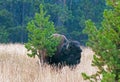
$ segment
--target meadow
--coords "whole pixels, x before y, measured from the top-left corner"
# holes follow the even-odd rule
[[[0,44],[0,82],[89,82],[82,78],[81,73],[84,72],[90,75],[95,73],[97,70],[97,68],[91,66],[91,64],[94,52],[89,48],[83,47],[81,47],[83,51],[82,53],[81,62],[76,68],[72,70],[67,66],[66,66],[59,70],[59,69],[57,70],[54,68],[48,65],[46,65],[42,67],[41,66],[37,57],[33,58],[28,57],[27,55],[27,51],[24,46],[23,44]]]

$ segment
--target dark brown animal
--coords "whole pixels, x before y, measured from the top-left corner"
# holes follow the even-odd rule
[[[60,38],[60,42],[58,46],[57,45],[57,50],[56,50],[54,55],[51,57],[47,56],[45,52],[46,51],[40,52],[45,54],[40,58],[43,59],[41,62],[51,64],[49,65],[53,65],[53,64],[57,66],[59,66],[59,64],[71,66],[74,66],[80,63],[81,55],[82,49],[81,51],[80,44],[78,41],[69,41],[64,35],[58,34],[53,34],[52,37],[59,38]]]
[[[58,66],[60,64],[71,66],[74,66],[80,63],[82,49],[80,47],[80,43],[77,41],[69,41],[69,42],[67,45],[66,43],[64,44],[63,45],[59,54],[58,53],[51,57],[49,57],[49,62],[48,60],[49,64],[54,64]]]

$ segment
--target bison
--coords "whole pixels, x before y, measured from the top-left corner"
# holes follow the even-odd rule
[[[57,65],[61,64],[67,65],[71,66],[76,65],[80,63],[81,55],[82,49],[81,51],[80,44],[78,41],[71,41],[73,40],[69,41],[64,35],[56,34],[51,35],[55,37],[60,37],[61,40],[59,46],[58,44],[57,51],[54,53],[56,54],[51,57],[47,57],[46,60],[47,58],[47,63],[51,65],[52,64],[59,66]]]
[[[81,50],[79,42],[75,41],[71,41],[67,44],[65,43],[63,44],[59,53],[55,53],[55,55],[53,56],[48,58],[48,60],[49,64],[53,64],[57,65],[62,64],[71,66],[76,65],[80,63],[81,55],[82,50]]]

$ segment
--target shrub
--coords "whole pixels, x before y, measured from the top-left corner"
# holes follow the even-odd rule
[[[94,74],[90,76],[89,76],[84,73],[82,73],[84,79],[88,79],[92,82],[97,82],[99,78],[101,81],[102,82],[120,82],[120,1],[118,0],[106,0],[108,6],[109,4],[110,8],[105,10],[104,13],[104,18],[99,29],[97,29],[94,23],[90,20],[86,21],[86,28],[84,29],[84,33],[88,34],[89,39],[87,45],[91,47],[95,53],[94,58],[92,62],[92,65],[98,67],[98,71]],[[105,69],[106,64],[107,66]],[[99,76],[102,75],[102,77]]]
[[[49,21],[50,16],[46,16],[46,10],[45,12],[42,4],[40,6],[40,13],[36,13],[34,19],[29,22],[27,26],[28,34],[28,39],[29,37],[28,43],[25,44],[25,46],[29,52],[30,51],[32,52],[27,54],[29,55],[27,56],[34,57],[35,57],[36,54],[41,60],[44,60],[45,55],[46,56],[51,56],[49,57],[53,56],[56,50],[56,47],[59,43],[59,37],[58,39],[51,36],[53,34],[56,32],[54,26],[53,22]]]

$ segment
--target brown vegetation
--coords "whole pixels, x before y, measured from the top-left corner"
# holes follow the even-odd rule
[[[93,54],[92,50],[90,48],[86,48],[82,47],[83,50],[81,59],[81,63],[73,70],[69,69],[69,67],[64,67],[60,70],[57,71],[55,70],[51,67],[47,65],[43,67],[42,68],[40,64],[38,64],[38,58],[31,58],[26,55],[27,52],[24,46],[25,45],[17,44],[0,44],[0,82],[88,82],[82,79],[81,73],[84,72],[88,74],[92,74],[96,72],[96,68],[93,68],[91,65],[92,58]]]

